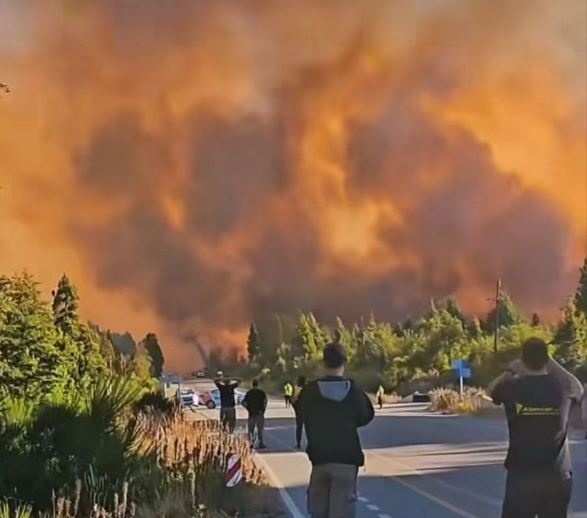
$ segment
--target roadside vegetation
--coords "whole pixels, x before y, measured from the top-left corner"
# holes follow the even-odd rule
[[[587,376],[587,258],[579,274],[579,283],[575,293],[569,296],[558,323],[544,322],[537,313],[528,318],[520,312],[505,291],[500,294],[498,305],[483,318],[467,315],[461,310],[456,300],[431,301],[429,308],[421,317],[414,319],[410,317],[395,323],[379,320],[372,315],[351,324],[340,319],[332,324],[321,321],[312,313],[301,313],[296,317],[286,314],[274,314],[251,323],[247,344],[247,358],[238,359],[238,353],[223,359],[214,356],[212,360],[215,364],[248,377],[259,376],[270,390],[279,391],[286,380],[293,381],[298,375],[313,376],[318,372],[322,347],[332,339],[342,344],[347,351],[349,374],[372,393],[381,383],[388,393],[397,393],[402,396],[418,391],[424,392],[437,387],[457,388],[457,382],[451,369],[452,360],[467,359],[472,367],[472,378],[466,382],[472,386],[484,386],[512,360],[518,357],[521,343],[531,336],[541,337],[552,344],[552,353],[566,368],[579,374],[584,380]],[[499,322],[498,351],[494,353],[495,321]]]
[[[61,279],[50,304],[42,299],[38,285],[30,275],[23,274],[0,278],[0,509],[0,518],[94,518],[228,516],[246,512],[248,516],[269,516],[272,507],[263,474],[253,462],[246,440],[226,434],[216,423],[204,422],[188,423],[162,395],[156,378],[163,371],[164,357],[155,335],[150,333],[138,344],[131,343],[125,355],[116,347],[114,335],[79,319],[77,291],[66,276]],[[228,456],[235,453],[242,457],[244,481],[235,489],[226,489],[224,478]],[[130,343],[125,335],[115,335],[119,338]]]
[[[481,389],[473,387],[468,387],[462,394],[458,391],[452,389],[440,388],[436,388],[430,392],[430,398],[431,400],[429,408],[432,411],[449,414],[478,414],[488,409],[492,404],[485,399],[484,400],[485,392]]]

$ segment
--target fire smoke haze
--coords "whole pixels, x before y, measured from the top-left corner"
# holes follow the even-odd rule
[[[497,276],[523,309],[553,316],[573,288],[585,249],[587,225],[586,144],[586,3],[582,0],[501,0],[323,1],[247,0],[0,1],[0,79],[13,89],[0,99],[0,271],[29,269],[50,287],[67,270],[80,288],[85,316],[113,329],[159,332],[173,349],[172,365],[196,356],[179,338],[187,333],[202,334],[216,344],[239,340],[252,318],[265,313],[313,310],[326,319],[339,315],[351,319],[373,311],[377,317],[391,319],[417,313],[431,297],[456,296],[470,312],[486,312]]]

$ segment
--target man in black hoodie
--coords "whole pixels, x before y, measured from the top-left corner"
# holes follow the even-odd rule
[[[313,467],[308,490],[308,511],[313,518],[354,518],[355,512],[358,468],[364,465],[364,456],[357,431],[359,427],[367,425],[374,418],[374,409],[367,395],[350,380],[343,377],[346,358],[343,350],[339,344],[328,344],[323,353],[323,360],[325,368],[325,377],[307,384],[299,395],[298,408],[306,430],[307,440],[307,452]]]

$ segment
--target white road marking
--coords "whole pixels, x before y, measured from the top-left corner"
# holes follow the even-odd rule
[[[434,495],[420,488],[409,482],[398,477],[389,476],[390,480],[392,480],[403,486],[408,488],[424,497],[445,508],[464,518],[482,518],[478,515],[472,514],[462,509],[455,506],[449,502]]]
[[[386,514],[380,514],[379,513],[378,518],[393,518],[390,515]]]
[[[256,458],[262,459],[264,467],[270,476],[274,485],[279,491],[284,503],[292,515],[293,518],[303,518],[294,502],[287,491],[279,482],[267,463],[263,458],[262,455],[257,455]],[[380,511],[380,508],[376,505],[367,503],[370,501],[366,497],[358,496],[357,501],[365,503],[368,509],[375,512]],[[303,452],[293,448],[288,444],[271,434],[272,439],[294,453],[299,453],[303,454]],[[384,514],[379,516],[379,518],[392,518],[391,516]]]
[[[269,476],[274,487],[278,490],[283,502],[290,514],[292,518],[304,518],[303,514],[299,510],[297,506],[283,485],[265,460],[262,455],[256,455],[255,459],[261,463],[263,468]]]

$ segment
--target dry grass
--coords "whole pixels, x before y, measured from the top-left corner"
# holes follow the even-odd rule
[[[463,394],[451,389],[438,388],[430,392],[431,399],[430,410],[445,413],[468,414],[478,414],[483,411],[488,407],[488,402],[483,398],[484,392],[482,389],[474,388],[467,388],[464,394]]]
[[[215,421],[203,421],[189,422],[178,415],[165,419],[149,415],[140,416],[142,440],[138,450],[146,456],[155,456],[158,469],[135,474],[135,481],[124,482],[111,501],[107,502],[98,491],[99,483],[90,487],[79,479],[73,491],[60,491],[53,499],[53,512],[41,518],[210,518],[233,516],[262,517],[281,516],[281,509],[274,496],[264,472],[255,464],[248,440],[243,437],[228,433]],[[243,481],[235,488],[225,488],[225,473],[229,455],[238,454],[242,461]],[[33,518],[31,507],[13,502],[6,501],[0,504],[0,518]],[[133,502],[133,488],[135,484],[145,484],[155,490],[151,503]],[[90,513],[81,511],[80,501],[99,502],[91,506]]]
[[[267,485],[267,480],[263,472],[254,462],[249,443],[246,439],[237,435],[226,433],[217,421],[206,420],[189,422],[180,416],[175,416],[171,420],[161,423],[149,436],[143,447],[148,451],[156,451],[159,464],[172,476],[185,481],[189,481],[195,484],[193,497],[197,502],[205,500],[205,488],[201,487],[201,483],[206,481],[209,477],[225,472],[229,455],[238,454],[241,458],[244,480],[254,485]]]

